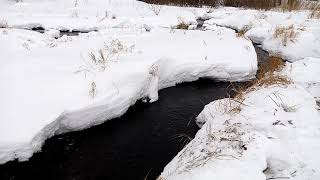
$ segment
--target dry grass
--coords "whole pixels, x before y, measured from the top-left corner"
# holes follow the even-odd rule
[[[88,55],[89,58],[85,60],[83,65],[78,68],[80,69],[74,73],[84,73],[85,75],[89,73],[94,74],[97,72],[101,72],[106,70],[105,69],[109,66],[111,62],[116,61],[119,57],[119,55],[125,53],[130,52],[134,49],[134,45],[128,47],[123,44],[122,43],[122,42],[117,39],[115,39],[108,43],[105,43],[104,47],[96,51],[90,52]]]
[[[6,20],[0,20],[0,28],[8,28],[8,24]]]
[[[236,33],[236,35],[238,38],[242,38],[245,37],[246,32],[247,32],[252,28],[248,26],[246,26],[240,30]]]
[[[270,57],[267,63],[264,64],[260,67],[255,80],[253,82],[253,87],[267,87],[273,85],[285,86],[291,83],[291,80],[287,77],[283,75],[280,74],[280,72],[283,68],[285,64],[283,60],[281,58],[275,57]]]
[[[288,42],[295,42],[296,39],[299,33],[296,31],[294,26],[292,25],[286,27],[284,26],[277,26],[274,33],[273,37],[276,39],[280,39],[282,43],[283,46],[287,46]]]
[[[320,19],[320,3],[317,3],[310,8],[311,10],[311,14],[310,12],[309,18],[313,18]]]
[[[282,0],[224,0],[222,4],[221,2],[223,1],[217,0],[141,0],[148,3],[157,4],[167,5],[186,6],[201,7],[205,6],[214,7],[218,5],[232,6],[235,7],[244,7],[258,9],[270,9],[280,5],[281,1]]]
[[[162,6],[155,3],[151,3],[153,4],[149,4],[149,6],[148,6],[151,11],[156,15],[158,16],[160,14],[162,7]]]
[[[283,2],[280,7],[282,9],[280,10],[287,11],[299,10],[301,9],[305,6],[304,5],[303,1],[299,0],[287,0]]]
[[[92,99],[93,98],[96,96],[97,92],[97,87],[95,82],[93,82],[95,81],[91,82],[89,93],[89,95]]]
[[[189,24],[185,22],[182,18],[179,18],[178,20],[179,22],[177,26],[176,24],[176,29],[182,29],[187,30],[189,26]]]
[[[88,58],[83,58],[84,60],[84,64],[80,66],[78,70],[74,73],[84,74],[85,79],[88,75],[93,75],[93,76],[97,73],[105,71],[108,66],[113,62],[117,60],[118,60],[119,56],[124,53],[132,52],[134,45],[128,47],[122,44],[122,42],[117,39],[115,39],[108,43],[105,43],[104,47],[96,51],[91,52],[88,54]],[[97,92],[97,87],[95,82],[94,81],[90,83],[89,91],[89,95],[92,99],[96,96]]]
[[[289,11],[306,10],[310,10],[313,12],[310,14],[314,13],[316,15],[319,10],[319,7],[320,3],[315,1],[311,1],[297,0],[286,0],[279,6],[282,11]]]
[[[277,8],[283,11],[291,11],[304,9],[313,11],[314,12],[310,15],[313,17],[319,18],[319,8],[318,6],[318,10],[314,11],[319,4],[320,3],[312,1],[296,0],[226,0],[222,1],[218,0],[140,0],[142,1],[153,4],[170,5],[183,6],[204,7],[204,6],[209,7],[215,7],[220,5],[236,7],[241,7],[255,9],[270,10],[276,8]]]
[[[235,97],[230,97],[220,102],[219,106],[222,108],[223,113],[233,115],[240,113],[242,109],[240,108],[243,106],[248,106],[244,103],[245,97],[248,93],[253,91],[261,87],[267,87],[275,85],[278,86],[286,86],[292,82],[288,77],[280,74],[281,70],[283,69],[285,65],[284,61],[280,58],[276,57],[270,57],[268,61],[264,64],[260,66],[255,79],[249,83],[245,85],[239,85],[231,83],[230,86],[233,93]]]

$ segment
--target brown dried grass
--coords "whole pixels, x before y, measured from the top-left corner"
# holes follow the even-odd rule
[[[288,26],[277,26],[274,33],[273,37],[276,39],[280,39],[282,43],[283,46],[287,46],[288,42],[295,42],[297,37],[299,33],[296,31],[294,26],[292,25]]]
[[[285,86],[286,86],[291,83],[291,80],[286,76],[280,74],[280,71],[284,68],[285,64],[283,60],[281,58],[277,57],[270,57],[267,63],[264,64],[260,67],[255,80],[253,82],[253,86],[256,87],[266,87],[274,85]]]
[[[189,26],[188,24],[182,21],[183,22],[179,22],[179,23],[176,27],[176,29],[182,29],[187,30]]]
[[[320,3],[317,3],[315,4],[310,7],[311,11],[310,16],[309,14],[309,18],[311,18],[320,19]]]
[[[245,85],[239,85],[232,83],[230,84],[231,90],[235,96],[226,99],[225,101],[221,101],[220,105],[224,113],[232,115],[237,114],[241,112],[241,107],[248,105],[244,104],[245,96],[249,93],[257,89],[262,87],[277,86],[286,86],[292,82],[287,76],[281,75],[281,71],[285,65],[284,61],[278,57],[270,57],[267,62],[260,66],[255,79],[249,83]]]

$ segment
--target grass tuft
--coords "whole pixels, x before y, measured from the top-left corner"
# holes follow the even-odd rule
[[[184,19],[179,18],[179,22],[177,26],[176,25],[176,29],[182,29],[187,30],[189,26],[190,25],[183,20]]]
[[[297,37],[299,33],[296,31],[294,26],[292,25],[288,26],[277,26],[274,33],[273,37],[276,39],[280,39],[282,43],[283,46],[287,46],[288,42],[295,42]]]

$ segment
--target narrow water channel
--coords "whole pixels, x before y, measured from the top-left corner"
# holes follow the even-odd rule
[[[108,121],[101,125],[81,131],[68,133],[50,138],[45,143],[41,152],[35,154],[29,161],[23,162],[13,161],[0,166],[0,180],[23,180],[27,179],[38,180],[114,180],[131,179],[135,180],[154,179],[159,175],[167,163],[182,149],[184,144],[188,141],[188,137],[194,137],[198,129],[194,120],[196,116],[200,113],[204,106],[214,100],[227,97],[230,92],[229,83],[217,82],[210,80],[203,79],[198,81],[190,83],[183,83],[177,86],[161,90],[159,93],[159,100],[151,104],[148,103],[138,102],[127,111],[122,117]],[[260,48],[256,47],[260,62],[269,57]]]

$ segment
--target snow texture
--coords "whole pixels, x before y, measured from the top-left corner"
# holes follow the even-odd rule
[[[283,87],[275,85],[268,87],[261,87],[246,94],[242,103],[228,99],[216,100],[207,105],[197,118],[196,122],[201,128],[194,138],[165,168],[160,177],[164,179],[202,180],[217,179],[232,180],[236,179],[257,180],[273,179],[310,180],[316,180],[320,178],[320,160],[317,155],[320,150],[320,111],[320,63],[319,20],[307,19],[307,12],[301,12],[283,13],[271,11],[261,11],[230,8],[219,8],[208,14],[204,14],[200,17],[206,20],[204,24],[205,30],[216,31],[217,26],[228,27],[239,31],[246,30],[245,37],[257,43],[262,44],[263,49],[267,50],[271,55],[278,55],[294,63],[287,62],[281,73],[291,79],[293,83]],[[278,26],[288,27],[298,34],[292,41],[290,40],[284,44],[282,39],[275,38],[275,32]]]
[[[220,8],[208,14],[202,15],[202,19],[209,19],[203,23],[206,29],[210,29],[212,25],[217,25],[231,28],[237,30],[242,30],[246,31],[245,36],[249,38],[256,43],[261,44],[263,49],[267,51],[272,55],[280,56],[284,59],[293,62],[308,57],[320,58],[320,20],[316,19],[308,18],[310,12],[307,11],[291,12],[261,11],[253,10],[245,10],[233,8]]]
[[[11,1],[1,1],[0,17],[5,19],[9,27],[0,29],[0,42],[6,42],[0,44],[0,80],[3,84],[0,90],[0,164],[14,159],[25,160],[31,157],[34,152],[40,151],[45,140],[54,135],[70,131],[81,130],[120,116],[126,112],[137,100],[148,97],[152,103],[158,99],[158,90],[175,85],[182,82],[194,81],[202,77],[212,78],[221,81],[244,81],[254,78],[257,68],[257,56],[251,41],[243,38],[238,38],[233,30],[216,26],[219,31],[191,31],[170,29],[171,23],[176,24],[183,19],[192,19],[196,22],[194,12],[191,8],[183,8],[163,6],[161,12],[157,17],[146,4],[131,0],[109,1],[80,1],[76,8],[68,9],[73,6],[70,1],[46,1],[42,2],[27,0],[22,3],[15,3]],[[59,30],[84,30],[97,29],[97,32],[82,33],[78,36],[60,36]],[[39,25],[45,29],[44,34],[28,30]],[[69,10],[77,10],[79,17],[72,17],[68,15]],[[104,8],[111,8],[105,16]],[[109,7],[101,3],[109,2]]]

